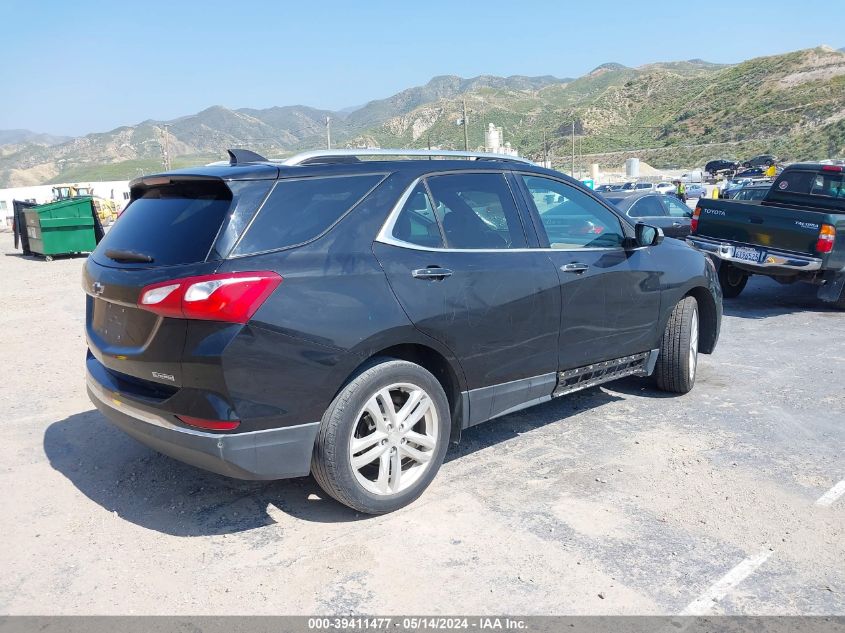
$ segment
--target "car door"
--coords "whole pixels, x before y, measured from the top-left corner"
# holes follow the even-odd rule
[[[544,251],[554,265],[560,281],[561,297],[561,321],[557,363],[562,371],[653,349],[660,298],[659,273],[655,271],[648,249],[626,248],[628,233],[617,215],[595,197],[566,182],[549,177],[523,173],[518,176]]]
[[[550,395],[554,389],[561,302],[558,277],[554,266],[541,251],[528,248],[522,220],[504,172],[456,172],[422,177],[399,203],[374,244],[374,252],[385,271],[395,295],[417,329],[447,346],[462,364],[469,389],[470,423],[480,422],[533,399]]]
[[[666,209],[671,225],[663,229],[666,236],[682,239],[690,233],[691,227],[692,210],[678,199],[673,196],[662,196],[661,201]]]
[[[666,208],[661,201],[662,196],[656,195],[646,195],[639,198],[630,205],[625,214],[635,222],[643,222],[653,226],[657,226],[663,230],[665,235],[669,235],[673,229],[673,220],[668,214]]]

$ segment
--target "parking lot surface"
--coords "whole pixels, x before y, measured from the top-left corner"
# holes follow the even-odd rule
[[[79,285],[84,258],[46,262],[13,254],[7,233],[0,248],[0,396],[5,434],[0,446],[0,480],[3,491],[0,612],[10,614],[462,614],[662,614],[666,613],[845,614],[845,499],[835,486],[845,478],[845,315],[819,304],[811,287],[754,279],[740,298],[726,302],[721,340],[715,355],[701,357],[696,389],[681,398],[657,391],[641,378],[614,382],[502,418],[467,431],[422,499],[397,513],[375,518],[359,515],[325,497],[311,478],[274,482],[242,482],[207,473],[154,453],[108,425],[84,394],[84,297]]]

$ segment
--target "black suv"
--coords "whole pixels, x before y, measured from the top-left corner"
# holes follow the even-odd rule
[[[704,170],[708,173],[715,176],[717,174],[723,172],[735,172],[740,168],[741,164],[737,161],[726,159],[719,159],[710,161],[706,164]]]
[[[660,388],[682,394],[693,388],[698,352],[710,353],[716,345],[721,321],[721,295],[714,267],[705,256],[645,224],[634,225],[607,202],[567,176],[510,157],[456,152],[366,150],[378,160],[360,160],[351,150],[308,153],[277,163],[243,150],[232,150],[230,162],[135,179],[128,207],[86,263],[83,284],[87,297],[87,387],[93,402],[119,428],[158,451],[197,466],[240,479],[274,479],[312,474],[330,496],[362,512],[382,514],[416,499],[436,475],[450,441],[457,442],[463,429],[558,396],[623,376],[655,374]]]

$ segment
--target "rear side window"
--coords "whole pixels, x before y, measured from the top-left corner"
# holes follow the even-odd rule
[[[667,208],[670,216],[675,217],[691,217],[692,211],[689,207],[673,197],[669,196],[665,196],[662,201]]]
[[[443,241],[438,222],[435,215],[433,207],[424,185],[420,183],[411,193],[396,220],[393,228],[392,237],[407,243],[432,248],[443,248]]]
[[[665,211],[661,202],[656,196],[648,196],[639,200],[633,204],[628,213],[629,217],[656,217],[665,215]]]
[[[459,249],[505,249],[526,247],[524,233],[517,209],[504,175],[499,173],[461,173],[436,176],[427,179],[428,186],[434,199],[436,213],[441,221],[448,248]]]
[[[233,254],[240,255],[274,250],[301,244],[317,237],[329,228],[352,208],[383,179],[384,175],[356,175],[352,176],[321,177],[279,181],[234,250]]]
[[[129,251],[151,257],[155,266],[184,264],[204,261],[232,203],[232,193],[221,180],[192,180],[133,190],[133,199],[117,221],[100,242],[95,259],[106,266],[117,264],[104,255],[107,250]]]

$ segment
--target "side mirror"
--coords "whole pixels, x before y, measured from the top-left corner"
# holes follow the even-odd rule
[[[635,226],[635,233],[637,246],[642,247],[660,244],[663,241],[664,237],[663,231],[658,227],[656,227],[642,223],[637,223]]]

